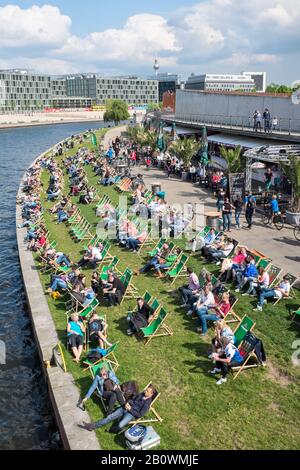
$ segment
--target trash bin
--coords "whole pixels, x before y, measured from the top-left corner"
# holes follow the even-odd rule
[[[153,183],[152,186],[152,190],[153,194],[158,194],[156,193],[161,192],[161,184],[159,183]]]

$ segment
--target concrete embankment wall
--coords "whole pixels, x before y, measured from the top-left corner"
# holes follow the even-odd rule
[[[222,117],[222,122],[229,125],[235,122],[241,123],[243,118],[249,118],[252,124],[252,117],[255,110],[260,110],[261,114],[266,107],[270,110],[271,116],[277,116],[280,121],[281,128],[299,132],[300,128],[300,104],[297,105],[293,104],[291,97],[284,97],[261,94],[227,94],[186,90],[178,90],[176,94],[176,117],[193,116],[217,116]],[[244,124],[247,124],[246,119]]]
[[[17,240],[21,269],[23,278],[29,313],[40,359],[42,364],[45,379],[48,385],[49,395],[58,427],[61,437],[64,449],[73,450],[100,450],[100,446],[95,433],[90,433],[78,427],[78,423],[86,422],[90,422],[89,415],[76,406],[79,398],[79,391],[70,373],[64,373],[60,367],[47,368],[53,356],[53,350],[59,342],[55,326],[48,305],[34,260],[32,252],[27,249],[24,240],[27,230],[25,229],[17,229]],[[21,205],[16,205],[16,224],[22,224]],[[22,196],[21,183],[18,196]]]

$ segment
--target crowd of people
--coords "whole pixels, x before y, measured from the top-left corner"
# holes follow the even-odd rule
[[[83,148],[63,159],[63,169],[59,166],[56,155],[41,158],[28,170],[23,189],[24,195],[19,201],[22,205],[23,227],[27,227],[28,248],[39,252],[42,268],[50,272],[49,294],[68,295],[72,305],[67,326],[67,340],[76,363],[81,363],[85,338],[95,341],[103,357],[112,344],[107,337],[107,322],[93,311],[86,322],[79,313],[95,300],[106,301],[108,306],[120,305],[127,289],[118,272],[113,269],[108,270],[105,277],[100,276],[105,244],[103,240],[89,245],[80,260],[73,260],[65,253],[59,251],[54,243],[50,243],[49,234],[43,218],[41,174],[45,168],[49,173],[49,186],[46,192],[49,201],[56,201],[49,210],[59,224],[68,222],[78,209],[72,198],[78,197],[78,204],[93,204],[95,195],[90,186],[85,166],[90,166],[96,175],[102,176],[101,184],[107,184],[107,178],[124,178],[110,170],[113,156],[122,153],[130,155],[136,150],[118,138],[110,146],[112,152],[100,157],[93,151]],[[231,230],[231,214],[234,210],[236,223],[240,227],[239,216],[245,206],[247,221],[250,229],[255,208],[255,197],[247,193],[245,201],[238,197],[232,204],[225,195],[225,174],[219,174],[215,182],[218,193],[218,209],[222,212],[224,227],[222,233],[212,229],[202,237],[197,237],[191,242],[193,251],[200,251],[203,262],[216,264],[221,269],[215,278],[206,269],[197,274],[191,267],[187,268],[188,284],[181,286],[179,292],[182,302],[181,306],[189,317],[198,319],[197,330],[203,338],[207,337],[209,326],[213,323],[215,332],[209,357],[213,364],[211,375],[222,374],[216,383],[220,385],[226,382],[229,368],[241,364],[243,360],[235,343],[234,331],[225,323],[235,300],[227,283],[233,283],[236,293],[242,292],[244,296],[256,296],[258,300],[255,311],[261,311],[267,299],[288,297],[290,290],[289,278],[285,278],[276,286],[271,288],[268,273],[264,268],[257,269],[254,258],[246,247],[241,246],[224,232]],[[146,227],[150,219],[154,219],[158,228],[158,236],[168,240],[181,232],[193,219],[193,208],[184,216],[170,207],[165,200],[154,194],[146,196],[146,191],[140,174],[136,186],[132,185],[132,198],[131,215],[120,216],[113,204],[107,203],[97,209],[97,214],[106,229],[113,228],[117,242],[123,248],[136,253],[148,237]],[[156,391],[151,384],[141,393],[136,392],[127,396],[114,372],[103,367],[95,378],[86,396],[80,401],[79,406],[83,407],[96,389],[107,405],[107,417],[97,422],[84,425],[85,429],[93,430],[115,421],[110,432],[118,432],[131,422],[144,416],[148,411]],[[174,242],[165,241],[160,248],[149,254],[148,259],[134,274],[140,276],[154,272],[159,279],[175,264],[181,253]],[[138,297],[135,311],[128,314],[127,335],[132,336],[151,323],[156,312],[144,299]],[[83,269],[91,267],[93,272],[89,286]],[[65,173],[69,178],[69,194],[65,186]],[[120,406],[114,410],[116,402]]]

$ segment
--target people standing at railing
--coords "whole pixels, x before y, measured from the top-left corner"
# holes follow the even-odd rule
[[[261,125],[262,121],[262,117],[260,111],[256,110],[255,111],[253,115],[254,125],[254,131],[258,132],[258,128],[261,132],[262,127]]]
[[[276,116],[272,118],[272,131],[277,130],[278,123],[278,119]]]
[[[263,114],[264,124],[264,131],[267,133],[271,132],[271,116],[269,111],[268,108],[266,108]]]

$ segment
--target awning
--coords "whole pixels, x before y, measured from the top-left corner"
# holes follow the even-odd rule
[[[177,135],[186,135],[201,134],[202,132],[202,130],[201,129],[185,128],[177,126],[176,127],[176,131]],[[162,129],[167,133],[171,133],[172,132],[172,128],[171,126],[167,126]]]
[[[215,134],[208,136],[208,141],[220,144],[231,146],[236,146],[240,145],[240,146],[248,149],[268,145],[274,145],[274,141],[272,140],[256,138],[239,136],[235,135],[230,135],[219,133],[221,134]]]

